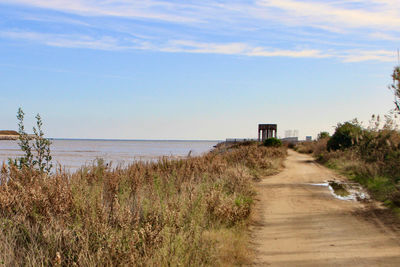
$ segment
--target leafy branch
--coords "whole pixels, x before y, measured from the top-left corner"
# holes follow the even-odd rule
[[[34,134],[31,136],[25,132],[24,119],[25,114],[21,108],[19,108],[17,113],[19,138],[18,144],[20,148],[24,153],[24,156],[18,158],[14,160],[9,159],[9,164],[17,167],[20,169],[24,168],[35,169],[43,173],[43,172],[50,173],[53,166],[51,162],[52,158],[50,151],[51,140],[44,138],[44,133],[42,129],[43,123],[41,118],[39,114],[36,115],[36,127],[33,127]]]

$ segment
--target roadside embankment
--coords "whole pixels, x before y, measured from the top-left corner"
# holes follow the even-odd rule
[[[323,138],[317,141],[299,144],[297,145],[296,150],[300,152],[312,154],[318,162],[330,168],[338,171],[353,181],[359,183],[365,187],[373,198],[382,202],[386,206],[392,209],[400,221],[400,132],[396,129],[386,125],[382,128],[365,128],[355,122],[347,122],[338,126],[335,133],[332,137]]]
[[[178,160],[163,158],[156,162],[137,162],[125,168],[110,168],[101,159],[91,167],[84,167],[72,174],[61,171],[47,177],[34,170],[20,170],[10,166],[3,166],[0,176],[0,224],[3,229],[0,233],[0,258],[5,266],[37,265],[90,266],[104,265],[109,266],[229,266],[250,263],[247,224],[252,210],[255,194],[253,183],[254,178],[278,172],[287,153],[284,148],[268,148],[254,144],[222,147],[202,156]]]

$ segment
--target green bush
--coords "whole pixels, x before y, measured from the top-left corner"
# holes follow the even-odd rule
[[[329,151],[334,150],[341,150],[357,145],[362,137],[363,130],[359,124],[356,120],[350,122],[346,122],[342,124],[339,123],[333,135],[329,140],[327,144],[327,148]]]
[[[269,138],[265,140],[263,144],[265,145],[263,146],[270,147],[278,147],[282,146],[282,144],[281,140],[280,140],[276,138]]]
[[[317,140],[325,139],[326,138],[330,138],[330,134],[328,132],[324,131],[322,132],[320,132],[317,137]]]

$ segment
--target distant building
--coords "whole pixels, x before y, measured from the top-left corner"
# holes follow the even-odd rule
[[[295,136],[293,134],[293,131],[291,130],[285,130],[285,138],[291,137]]]
[[[294,137],[298,137],[299,135],[299,130],[295,129],[296,130],[286,130],[285,133],[285,138]]]
[[[306,136],[306,141],[312,141],[312,136]]]

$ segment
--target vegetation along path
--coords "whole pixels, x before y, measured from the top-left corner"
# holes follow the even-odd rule
[[[311,185],[329,180],[344,180],[332,171],[315,163],[310,156],[291,151],[285,163],[286,169],[278,174],[265,179],[259,185],[259,201],[256,207],[256,222],[252,227],[252,232],[256,253],[255,265],[262,266],[400,266],[400,243],[399,232],[383,221],[378,212],[370,212],[372,203],[341,200],[334,197],[327,186]]]

